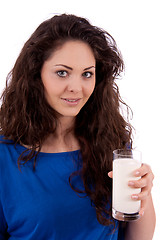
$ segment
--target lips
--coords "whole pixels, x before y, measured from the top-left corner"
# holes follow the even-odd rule
[[[78,102],[82,99],[80,98],[62,98],[63,101],[69,104],[78,104]]]

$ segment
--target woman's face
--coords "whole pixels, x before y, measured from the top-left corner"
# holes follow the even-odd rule
[[[95,58],[91,48],[85,43],[81,41],[70,41],[72,40],[66,42],[59,48],[55,51],[48,60],[44,62],[41,72],[41,78],[44,85],[45,93],[46,98],[51,107],[61,116],[70,117],[74,117],[78,114],[81,109],[85,104],[93,92],[95,87]]]

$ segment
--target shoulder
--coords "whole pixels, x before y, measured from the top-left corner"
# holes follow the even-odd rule
[[[0,135],[0,166],[2,166],[3,162],[7,162],[6,161],[12,153],[14,150],[14,143],[13,141],[6,138],[2,135]]]
[[[0,134],[0,144],[14,143],[13,140],[8,139],[3,135]]]
[[[2,149],[6,147],[4,146],[10,145],[14,145],[14,144],[13,140],[10,140],[5,137],[6,136],[0,135],[0,149]],[[0,153],[2,153],[1,151]]]
[[[17,165],[18,154],[16,151],[14,142],[10,140],[5,139],[3,136],[0,136],[0,191],[5,187],[9,180],[11,175],[12,175],[12,172],[14,172],[14,169],[18,168]],[[10,182],[11,184],[11,181]]]

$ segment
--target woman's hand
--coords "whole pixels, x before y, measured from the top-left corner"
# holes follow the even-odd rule
[[[134,194],[130,197],[134,200],[141,200],[141,208],[139,214],[142,216],[144,213],[147,201],[147,199],[150,195],[153,184],[153,182],[154,176],[152,171],[149,165],[145,164],[141,164],[143,165],[133,173],[135,177],[142,177],[138,180],[130,181],[128,182],[128,186],[132,187],[133,188],[141,188],[141,192],[138,194]],[[108,175],[111,179],[113,177],[113,173],[112,171],[108,173]]]

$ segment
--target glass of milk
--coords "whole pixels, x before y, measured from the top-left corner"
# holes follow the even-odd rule
[[[130,221],[135,220],[139,218],[139,213],[141,201],[133,200],[131,197],[132,194],[136,194],[140,193],[141,189],[139,188],[133,188],[128,186],[128,181],[137,180],[139,179],[139,177],[135,177],[133,173],[136,170],[141,167],[141,153],[140,151],[132,150],[116,149],[118,150],[113,151],[113,178],[112,199],[112,216],[116,219],[122,221]]]

